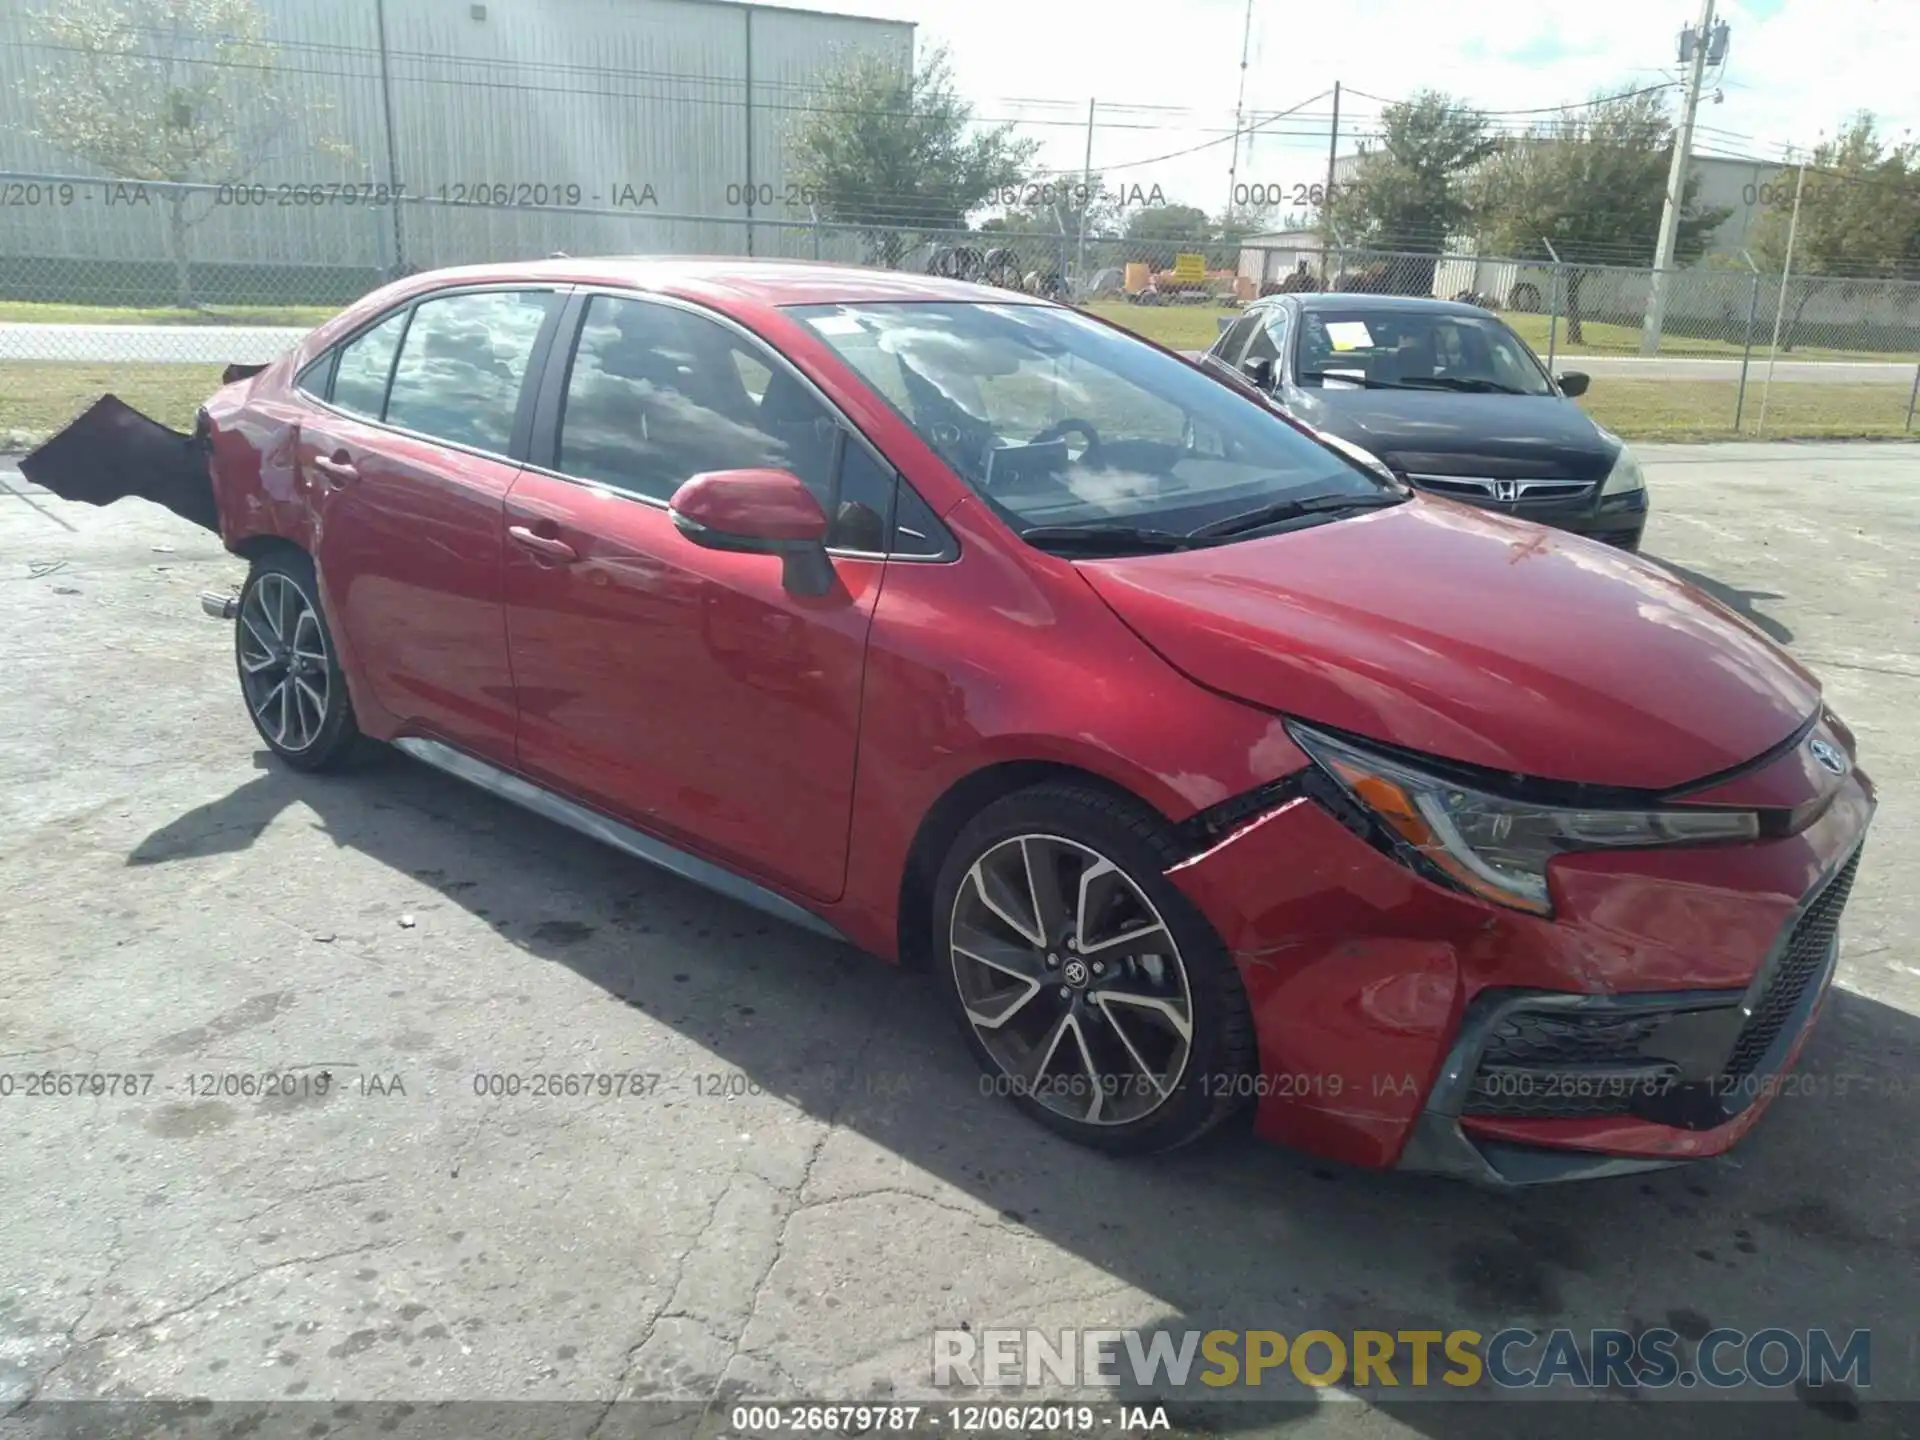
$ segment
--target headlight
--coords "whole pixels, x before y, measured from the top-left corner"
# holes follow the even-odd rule
[[[1756,839],[1760,824],[1755,812],[1678,808],[1653,811],[1552,808],[1481,792],[1296,723],[1288,727],[1300,746],[1419,861],[1459,887],[1496,903],[1542,915],[1552,914],[1546,875],[1548,862],[1559,853],[1606,848],[1634,848],[1709,841]]]
[[[1623,443],[1611,470],[1601,489],[1601,497],[1624,494],[1645,489],[1644,475],[1639,464],[1630,450]]]

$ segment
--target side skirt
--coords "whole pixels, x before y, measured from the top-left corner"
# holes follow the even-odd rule
[[[711,862],[691,854],[557,794],[522,777],[436,740],[405,736],[392,742],[397,750],[555,822],[760,911],[823,936],[851,944],[834,926],[784,896]]]

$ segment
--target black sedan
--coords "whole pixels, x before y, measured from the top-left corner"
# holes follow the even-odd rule
[[[1571,398],[1587,390],[1589,376],[1571,371],[1554,378],[1520,337],[1494,314],[1471,304],[1405,297],[1308,293],[1270,296],[1253,304],[1224,331],[1201,363],[1253,383],[1289,416],[1368,451],[1416,488],[1582,534],[1631,550],[1638,548],[1647,517],[1647,493],[1640,466],[1621,440],[1596,424]]]

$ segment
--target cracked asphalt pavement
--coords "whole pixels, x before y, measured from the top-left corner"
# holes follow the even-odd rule
[[[200,615],[195,596],[243,575],[215,539],[138,500],[96,511],[36,494],[0,467],[0,1069],[122,1076],[120,1094],[0,1094],[0,1406],[92,1398],[567,1401],[567,1433],[591,1434],[617,1398],[802,1397],[928,1397],[937,1327],[1418,1328],[1641,1325],[1874,1329],[1871,1392],[1781,1397],[1742,1433],[1855,1436],[1913,1429],[1875,1399],[1920,1400],[1920,950],[1915,866],[1920,846],[1920,449],[1895,445],[1646,447],[1655,510],[1646,548],[1748,615],[1812,664],[1854,730],[1883,802],[1847,916],[1842,974],[1791,1092],[1733,1156],[1692,1169],[1513,1196],[1346,1170],[1228,1135],[1190,1154],[1121,1163],[1070,1147],[987,1094],[927,983],[710,895],[390,753],[344,777],[303,777],[268,760],[241,710],[227,629]],[[1495,1428],[1483,1406],[1387,1410],[1300,1393],[1298,1412],[1234,1411],[1213,1428],[1309,1435],[1485,1435]],[[1531,1406],[1522,1434],[1588,1433],[1590,1404]],[[592,1075],[583,1094],[534,1076]]]

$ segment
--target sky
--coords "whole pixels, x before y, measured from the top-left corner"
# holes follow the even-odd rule
[[[1275,221],[1308,219],[1291,205],[1294,188],[1325,180],[1333,83],[1342,82],[1341,153],[1377,130],[1381,104],[1431,86],[1492,112],[1526,111],[1586,100],[1598,91],[1682,79],[1676,52],[1678,32],[1698,19],[1698,0],[1476,0],[1451,6],[1426,0],[1252,0],[1251,44],[1245,78],[1245,112],[1249,125],[1302,106],[1243,142],[1229,182],[1247,0],[1178,0],[1178,4],[1126,7],[1089,0],[812,0],[817,7],[915,22],[920,50],[944,44],[979,119],[1019,121],[1019,132],[1043,141],[1037,171],[1078,173],[1086,152],[1088,100],[1094,100],[1093,166],[1130,200],[1152,195],[1219,211],[1237,185],[1277,187],[1286,199]],[[1886,134],[1920,137],[1920,91],[1912,66],[1920,51],[1920,0],[1725,0],[1715,13],[1730,24],[1730,54],[1700,108],[1695,150],[1778,160],[1833,133],[1859,108],[1874,109]],[[1515,127],[1543,117],[1508,113],[1500,121]]]

